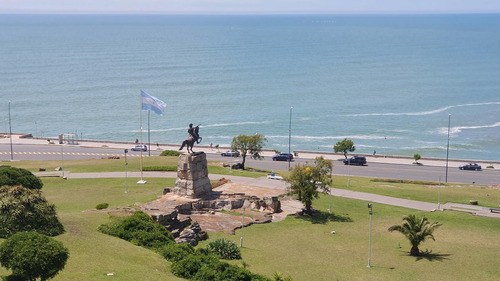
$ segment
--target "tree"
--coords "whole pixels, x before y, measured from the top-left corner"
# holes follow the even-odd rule
[[[264,144],[268,140],[261,134],[256,134],[254,135],[241,135],[234,137],[231,143],[231,150],[237,150],[241,151],[242,161],[241,165],[243,170],[245,167],[245,160],[248,153],[253,159],[262,159],[261,153]]]
[[[322,157],[317,157],[314,161],[313,165],[310,165],[307,161],[304,165],[298,164],[292,169],[290,175],[284,179],[290,184],[291,192],[297,195],[299,200],[305,205],[307,213],[311,213],[312,200],[319,197],[318,187],[319,188],[326,191],[330,182],[330,177],[329,173],[332,171],[333,165],[330,160],[326,160]]]
[[[62,243],[39,233],[35,232],[20,232],[5,240],[0,246],[0,262],[3,267],[12,270],[14,276],[23,278],[23,280],[35,280],[39,278],[42,280],[47,280],[57,275],[59,271],[63,269],[69,256],[69,251]]]
[[[22,231],[36,231],[42,234],[50,236],[55,236],[64,232],[64,228],[57,218],[55,207],[53,204],[49,204],[45,198],[41,194],[40,190],[34,190],[18,186],[4,186],[0,188],[0,237],[5,238]]]
[[[417,163],[418,165],[418,160],[422,159],[420,158],[422,157],[418,154],[414,154],[414,156],[413,156],[416,164]]]
[[[352,140],[345,138],[341,141],[339,141],[333,146],[334,152],[340,152],[344,153],[345,158],[347,159],[347,152],[354,152],[355,150],[355,146]]]
[[[403,218],[404,223],[401,225],[393,225],[387,230],[391,232],[396,231],[401,232],[410,242],[412,246],[410,253],[410,255],[415,256],[420,256],[420,251],[418,247],[420,243],[430,238],[430,239],[435,240],[433,233],[441,224],[435,222],[431,224],[426,217],[422,216],[422,217],[414,215],[408,215]]]
[[[31,189],[40,189],[44,186],[41,180],[29,171],[25,169],[7,166],[0,166],[0,186],[6,186],[4,185],[11,186],[21,185],[24,187]]]

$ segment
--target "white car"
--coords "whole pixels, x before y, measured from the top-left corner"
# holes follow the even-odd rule
[[[133,151],[147,151],[147,146],[145,145],[137,145],[134,147],[130,149]]]

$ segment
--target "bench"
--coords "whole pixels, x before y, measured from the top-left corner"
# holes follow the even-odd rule
[[[500,213],[500,208],[490,208],[490,212],[495,213]]]

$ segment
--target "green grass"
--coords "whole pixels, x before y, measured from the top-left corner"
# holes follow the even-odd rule
[[[406,199],[428,202],[437,204],[438,200],[438,192],[440,192],[440,203],[443,204],[447,202],[469,204],[469,200],[478,200],[479,206],[492,207],[497,207],[500,203],[500,190],[488,188],[485,186],[474,186],[463,184],[451,184],[443,185],[438,189],[438,183],[435,185],[429,185],[385,182],[373,182],[370,178],[350,177],[350,187],[347,187],[347,176],[333,176],[333,184],[335,188],[348,189],[348,190],[364,192]]]
[[[312,218],[300,218],[290,217],[279,223],[253,225],[244,229],[242,256],[250,271],[271,277],[275,271],[291,276],[296,280],[496,280],[500,274],[498,255],[500,251],[500,219],[479,217],[463,213],[450,211],[429,213],[374,203],[373,216],[371,268],[366,267],[368,260],[368,235],[369,219],[367,202],[337,197],[333,197],[333,214],[327,214],[329,197],[323,195],[313,202],[313,207],[321,211],[319,216]],[[97,203],[109,203],[110,207],[133,206],[137,202],[147,202],[155,199],[162,194],[163,187],[173,187],[175,178],[145,178],[148,184],[138,185],[136,178],[128,178],[128,191],[125,195],[125,179],[116,178],[78,179],[43,178],[44,186],[42,192],[48,200],[56,205],[59,217],[67,232],[57,237],[71,252],[66,268],[52,280],[56,280],[179,280],[169,272],[169,263],[158,254],[119,239],[105,235],[97,231],[98,226],[109,221],[107,210],[95,211]],[[425,241],[420,250],[432,250],[431,255],[421,258],[406,256],[411,246],[401,234],[386,231],[392,225],[402,223],[402,217],[409,214],[427,215],[431,222],[438,221],[443,224],[435,233],[436,241]],[[437,203],[437,189],[422,185],[372,182],[368,179],[351,177],[351,185],[349,189]],[[441,189],[441,203],[448,201],[467,203],[471,199],[479,200],[479,204],[498,205],[500,195],[498,190],[451,186]],[[103,159],[94,161],[80,160],[71,164],[77,169],[90,171],[92,163],[108,171],[105,164],[120,160]],[[235,235],[220,233],[210,233],[210,241],[220,238],[226,238],[239,245],[241,230],[237,230]],[[337,188],[346,188],[347,181],[346,177],[335,176],[333,181]],[[37,169],[42,162],[20,161],[11,163],[26,167],[31,165]],[[0,268],[0,277],[10,274],[7,270]],[[230,261],[241,266],[242,261]],[[114,272],[114,278],[105,275]],[[205,246],[208,241],[204,241],[199,247]],[[334,235],[328,234],[333,230],[337,231]],[[152,165],[171,165],[167,164],[147,164]]]
[[[362,201],[334,197],[333,215],[328,215],[328,196],[322,196],[319,200],[313,202],[314,206],[323,211],[322,216],[314,219],[288,217],[284,222],[256,225],[244,229],[242,256],[251,271],[270,276],[277,270],[285,275],[290,275],[296,280],[494,280],[500,276],[500,268],[498,264],[499,243],[494,242],[500,237],[500,222],[494,218],[475,217],[464,213],[452,212],[428,213],[374,203],[373,211],[371,268],[367,268],[368,260],[369,218],[367,203]],[[433,252],[426,258],[417,258],[408,256],[410,245],[403,235],[386,231],[390,226],[402,223],[402,217],[411,213],[427,216],[432,222],[438,221],[444,224],[435,233],[436,241],[428,240],[421,245],[421,250],[429,249]],[[234,236],[221,233],[210,233],[210,241],[219,238],[225,238],[239,244],[241,232],[237,230]],[[232,263],[241,265],[241,261]],[[334,229],[336,234],[329,234]]]
[[[74,173],[105,172],[123,172],[125,168],[125,161],[123,157],[122,159],[93,159],[71,160],[64,160],[64,170]],[[59,160],[53,160],[47,161],[43,160],[29,160],[31,161],[2,162],[2,164],[26,169],[32,172],[38,172],[39,168],[45,168],[47,172],[53,171],[58,167],[62,167],[62,162]],[[233,170],[229,168],[222,167],[215,165],[213,161],[208,161],[208,172],[212,174],[229,175],[251,177],[256,178],[261,177],[266,175],[266,173],[238,170]],[[153,156],[149,157],[143,157],[142,167],[177,167],[178,157],[170,156]],[[140,158],[135,157],[127,159],[128,166],[127,169],[130,172],[140,172]]]

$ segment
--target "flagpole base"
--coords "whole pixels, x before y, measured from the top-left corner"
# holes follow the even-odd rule
[[[137,184],[145,184],[148,182],[146,181],[141,179],[141,180],[138,181]]]

